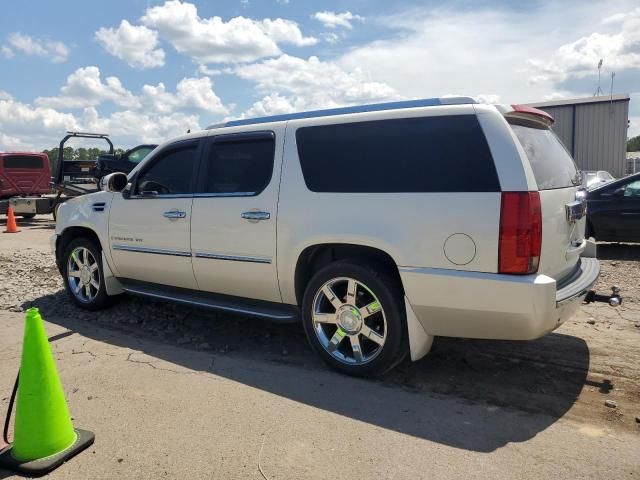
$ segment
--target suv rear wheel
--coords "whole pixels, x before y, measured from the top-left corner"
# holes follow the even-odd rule
[[[62,274],[65,281],[65,287],[69,295],[76,305],[89,310],[96,310],[106,307],[110,302],[111,298],[107,295],[104,280],[101,252],[100,248],[92,241],[84,236],[73,240],[65,248],[61,262]]]
[[[359,376],[375,376],[383,374],[399,363],[408,351],[407,331],[402,291],[396,280],[379,270],[359,265],[351,261],[341,261],[326,266],[315,274],[307,286],[303,300],[303,323],[306,335],[314,350],[333,368],[343,373]]]

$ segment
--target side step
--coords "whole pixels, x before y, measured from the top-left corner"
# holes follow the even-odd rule
[[[220,311],[238,315],[261,318],[281,323],[291,323],[296,322],[300,319],[299,309],[293,305],[264,301],[187,289],[119,278],[123,290],[131,294],[161,300],[169,301],[216,311]]]

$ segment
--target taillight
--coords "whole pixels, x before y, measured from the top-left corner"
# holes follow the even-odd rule
[[[499,273],[514,274],[531,274],[537,272],[540,258],[542,234],[542,223],[540,197],[538,192],[503,192],[502,196],[499,239]]]

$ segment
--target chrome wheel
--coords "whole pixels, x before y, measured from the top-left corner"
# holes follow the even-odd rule
[[[72,251],[68,258],[67,269],[67,280],[71,291],[78,300],[84,303],[89,303],[93,301],[99,292],[100,284],[99,266],[96,259],[93,255],[90,250],[85,247],[79,246]]]
[[[340,277],[329,280],[316,292],[312,306],[313,329],[321,345],[335,359],[343,363],[351,365],[361,365],[369,362],[379,355],[385,344],[387,333],[387,324],[384,311],[377,297],[366,285],[352,278],[346,277]]]

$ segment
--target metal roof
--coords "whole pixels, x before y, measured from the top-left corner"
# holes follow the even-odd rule
[[[526,104],[533,107],[549,107],[573,105],[579,104],[602,103],[621,101],[629,101],[630,97],[629,94],[613,94],[615,95],[598,96],[578,98],[557,100],[541,102],[530,103]]]
[[[206,129],[266,123],[298,119],[311,118],[368,112],[421,107],[449,105],[470,104],[477,103],[472,97],[444,97],[440,98],[434,98],[391,102],[345,107],[319,110],[278,115],[247,119],[232,120],[224,123],[211,125]]]

